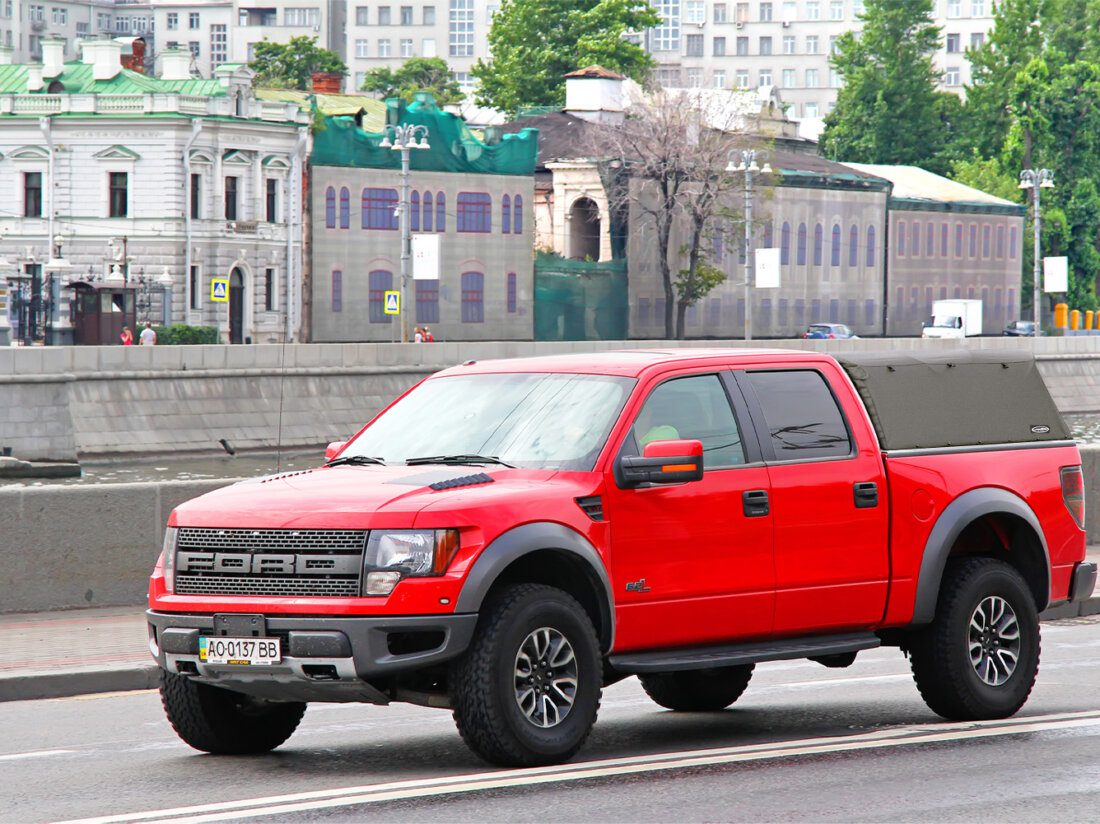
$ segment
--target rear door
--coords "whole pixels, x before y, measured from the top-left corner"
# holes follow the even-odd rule
[[[651,440],[698,439],[704,446],[704,475],[701,481],[634,488],[620,488],[611,468],[608,472],[606,508],[612,536],[611,567],[617,614],[616,650],[678,646],[765,635],[771,630],[773,602],[772,521],[766,506],[767,476],[745,405],[728,372],[713,371],[670,375],[651,386],[616,454],[637,456]]]
[[[834,365],[818,362],[804,366],[739,371],[736,375],[750,409],[768,471],[774,532],[776,591],[774,632],[779,633],[865,627],[880,622],[884,613],[889,572],[888,509],[884,470],[877,444],[864,415],[845,415],[843,408],[861,409],[855,394]]]

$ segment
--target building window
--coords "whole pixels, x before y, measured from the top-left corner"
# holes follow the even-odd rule
[[[505,194],[502,198],[501,215],[501,230],[503,234],[509,234],[511,231],[511,199],[509,195]]]
[[[745,37],[736,37],[736,56],[748,56],[749,50],[749,38]]]
[[[368,47],[368,40],[364,39],[356,39],[355,44],[355,54],[356,58],[366,58],[369,56]],[[361,87],[361,83],[356,85]]]
[[[420,206],[420,195],[418,191],[413,191],[410,196],[410,231],[415,232],[419,232],[421,215]]]
[[[24,217],[41,217],[43,205],[42,198],[42,172],[27,172],[23,174],[24,194]]]
[[[461,275],[461,320],[465,323],[480,323],[484,321],[484,275],[479,272],[468,272]]]
[[[1017,236],[1017,231],[1016,227],[1011,227],[1009,231],[1009,247],[1008,256],[1010,260],[1014,260],[1016,258]]]
[[[333,270],[331,274],[331,311],[334,313],[342,312],[342,270]]]
[[[67,25],[68,17],[68,9],[57,7],[51,7],[51,16],[52,22],[56,25]]]
[[[692,57],[702,57],[704,54],[704,36],[701,34],[688,34],[685,38],[685,56]]]
[[[517,274],[513,272],[507,273],[506,288],[507,312],[513,314],[517,312]]]
[[[715,37],[713,40],[713,56],[726,56],[726,37]]]
[[[399,42],[399,57],[408,58],[413,56],[413,40],[410,38],[402,38]]]
[[[781,253],[781,265],[788,265],[790,258],[790,251],[791,231],[789,222],[783,222],[781,229],[781,241],[780,245]]]
[[[355,10],[355,24],[358,26],[369,26],[369,7],[363,6],[357,6]]]
[[[838,223],[833,225],[831,233],[831,266],[835,267],[839,267],[841,262],[841,229]]]
[[[695,24],[701,24],[705,22],[705,3],[701,0],[685,0],[685,7],[684,18],[685,22]]]
[[[434,6],[425,6],[422,11],[422,24],[426,26],[434,26],[436,23],[436,10]]]
[[[386,270],[374,270],[368,274],[368,318],[370,323],[389,323],[391,316],[387,315],[384,310],[385,292],[393,289],[393,273]]]
[[[389,6],[380,6],[378,9],[378,26],[387,26],[391,25],[391,10]]]
[[[808,88],[818,88],[818,69],[805,69],[805,86]]]
[[[968,247],[969,253],[968,257],[972,259],[977,258],[977,224],[970,224],[969,231],[969,242]]]
[[[866,252],[865,263],[866,267],[873,268],[876,264],[876,251],[875,247],[876,237],[875,226],[869,226],[866,235]]]
[[[858,227],[854,224],[850,227],[849,242],[848,266],[853,269],[858,267]]]
[[[513,232],[516,234],[523,234],[523,201],[522,196],[517,194],[513,200]]]
[[[652,30],[650,43],[652,51],[679,51],[680,45],[680,18],[681,4],[680,0],[656,0],[652,5],[661,19],[661,23]]]
[[[796,84],[796,71],[793,69],[784,69],[782,72],[782,88],[794,88]]]
[[[320,22],[319,9],[315,8],[288,8],[284,9],[284,25],[289,26],[310,27],[314,27],[318,26]]]
[[[414,25],[413,20],[413,6],[400,6],[400,24],[403,26],[410,26]]]
[[[361,199],[361,228],[375,230],[395,230],[399,229],[398,218],[395,214],[398,203],[398,195],[396,189],[382,188],[363,188]]]
[[[202,292],[201,285],[200,271],[197,265],[190,266],[189,279],[190,299],[189,308],[193,310],[197,310],[201,309]]]
[[[193,12],[189,14],[189,30],[198,30],[200,27],[200,14]]]
[[[770,69],[761,69],[758,76],[758,86],[770,86],[772,83],[772,74]]]
[[[839,21],[844,19],[843,8],[843,4],[842,0],[831,0],[829,8],[829,19],[835,21]]]
[[[416,323],[439,323],[439,288],[437,280],[415,280]]]
[[[265,182],[266,187],[265,196],[265,203],[266,221],[270,223],[275,223],[278,219],[277,211],[278,199],[278,181],[269,177]]]
[[[426,191],[423,195],[423,209],[422,213],[423,231],[428,232],[433,231],[433,200],[432,193]]]
[[[798,265],[805,265],[807,258],[807,225],[804,223],[800,223],[797,234],[797,256],[796,261]]]
[[[721,89],[726,87],[726,71],[723,69],[715,69],[713,72],[713,87]]]
[[[960,53],[960,35],[957,33],[950,33],[946,35],[945,47],[947,53],[951,54]]]
[[[265,268],[264,281],[264,301],[265,311],[271,312],[276,310],[277,306],[275,274],[274,268]]]
[[[749,74],[748,70],[742,70],[740,69],[736,71],[735,78],[735,84],[738,89],[749,89]]]
[[[949,235],[949,228],[947,223],[941,223],[940,242],[940,256],[945,259],[948,257]]]
[[[128,212],[128,172],[110,172],[109,177],[109,216],[113,218],[127,217]]]
[[[378,57],[383,58],[387,58],[391,56],[391,42],[388,38],[378,40]]]
[[[450,0],[449,13],[449,26],[448,33],[449,55],[453,57],[473,57],[474,41],[474,0]]]
[[[726,3],[717,3],[713,5],[713,23],[727,23],[728,8]]]
[[[227,48],[227,26],[223,24],[214,24],[210,26],[211,40],[211,49],[210,53],[212,68],[216,68],[226,62],[228,53]]]
[[[687,78],[687,88],[699,88],[702,86],[703,74],[703,70],[699,68],[689,68],[686,70]]]
[[[457,219],[456,227],[458,232],[487,233],[491,231],[491,197],[488,193],[470,192],[459,192],[457,202]]]
[[[957,223],[955,229],[955,247],[954,256],[957,258],[963,258],[963,235],[964,231],[962,223]]]
[[[441,233],[446,231],[446,196],[442,191],[436,194],[436,231]]]
[[[815,54],[819,53],[819,37],[816,35],[808,35],[806,38],[806,54]]]
[[[770,56],[772,53],[772,38],[769,36],[759,37],[759,54],[762,56]]]
[[[971,17],[985,17],[985,0],[971,0]]]
[[[913,221],[911,229],[911,257],[919,257],[921,253],[921,227],[919,222]]]
[[[897,254],[903,257],[906,253],[906,225],[904,221],[899,221],[897,229]]]
[[[815,102],[807,102],[803,104],[803,111],[804,117],[810,118],[814,118],[818,117],[818,104]]]
[[[991,255],[991,241],[992,229],[990,225],[985,225],[982,230],[982,257],[988,259]]]
[[[328,187],[326,190],[325,201],[326,227],[331,229],[336,228],[336,195],[334,187]]]
[[[166,14],[166,24],[168,30],[178,30],[178,13],[171,12]],[[100,28],[103,28],[101,24]]]
[[[224,182],[224,216],[226,220],[236,220],[238,216],[238,178],[235,176],[226,176]]]
[[[792,35],[784,35],[782,39],[783,54],[788,55],[794,55],[796,52],[796,37]]]
[[[759,8],[759,20],[762,22],[770,22],[773,18],[773,4],[770,2],[761,2]]]
[[[190,177],[190,215],[192,219],[200,219],[201,215],[201,174],[192,173]]]
[[[960,86],[960,71],[958,67],[948,66],[945,71],[945,85],[951,87]]]
[[[806,4],[806,20],[816,21],[820,19],[820,3],[816,0],[810,0]]]
[[[421,56],[427,58],[439,56],[437,54],[436,42],[435,38],[422,38],[422,52]]]
[[[342,187],[340,191],[340,229],[350,229],[350,192],[348,188]]]
[[[820,266],[823,262],[823,225],[819,223],[815,225],[814,238],[813,265]]]

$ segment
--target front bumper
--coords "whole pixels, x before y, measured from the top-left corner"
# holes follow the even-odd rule
[[[214,635],[214,616],[167,613],[148,610],[150,652],[164,670],[258,697],[276,700],[387,703],[390,697],[376,685],[393,677],[455,658],[468,648],[478,619],[477,613],[430,616],[315,617],[265,616],[263,635],[281,638],[283,657],[279,665],[251,666],[209,664],[198,659],[199,635]]]
[[[1081,562],[1075,565],[1072,577],[1069,595],[1069,603],[1078,603],[1091,597],[1095,586],[1097,575],[1097,564],[1090,562]]]

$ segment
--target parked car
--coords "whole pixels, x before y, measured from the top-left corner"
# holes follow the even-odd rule
[[[821,323],[819,324],[811,324],[802,337],[809,339],[857,339],[858,337],[849,327],[843,324],[835,323]]]
[[[740,698],[758,662],[806,658],[829,667],[849,667],[860,650],[893,645],[908,654],[919,693],[932,710],[950,720],[1004,719],[1022,708],[1037,677],[1042,609],[1091,596],[1097,567],[1086,561],[1081,456],[1028,352],[865,354],[841,358],[805,351],[689,350],[611,352],[462,364],[430,376],[390,405],[349,441],[330,445],[324,467],[243,481],[184,503],[173,511],[149,588],[149,649],[159,665],[163,706],[179,737],[198,750],[232,755],[275,749],[294,733],[308,702],[405,702],[450,709],[465,743],[491,764],[527,766],[562,762],[578,751],[590,733],[605,685],[636,674],[655,703],[675,711],[719,711]]]
[[[1036,336],[1036,326],[1034,321],[1018,320],[1009,323],[1003,331],[1003,336]]]

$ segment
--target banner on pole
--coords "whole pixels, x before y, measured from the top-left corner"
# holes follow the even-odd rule
[[[412,263],[412,272],[414,280],[438,280],[440,276],[440,241],[441,235],[436,233],[414,233],[411,237]]]
[[[778,288],[780,284],[780,248],[762,248],[755,250],[755,288]]]
[[[1050,293],[1063,293],[1068,291],[1068,257],[1043,257],[1044,275],[1044,291]]]

